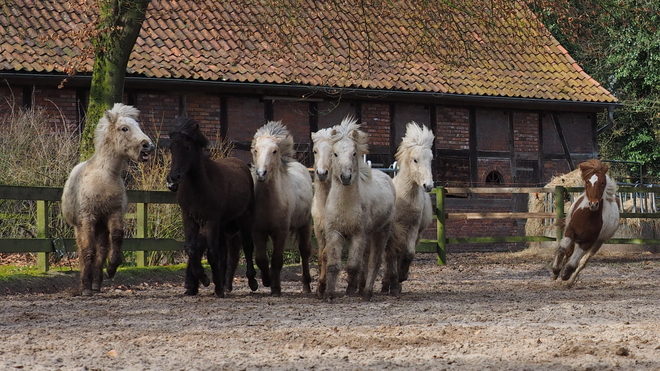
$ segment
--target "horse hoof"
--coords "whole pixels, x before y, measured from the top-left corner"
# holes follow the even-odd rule
[[[312,292],[311,289],[311,288],[310,284],[304,284],[303,287],[303,293],[308,294]]]
[[[106,274],[109,279],[111,279],[115,276],[117,269],[117,267],[112,266],[108,266],[106,269]]]
[[[202,283],[203,286],[208,287],[210,284],[210,280],[206,274],[202,274],[199,279],[200,283]]]
[[[225,296],[225,294],[224,289],[216,287],[215,292],[216,296],[220,298],[224,298]]]
[[[248,284],[251,290],[252,291],[256,291],[258,288],[258,283],[256,279],[252,278],[248,279]]]
[[[276,297],[280,297],[281,295],[281,290],[280,288],[276,288],[272,287],[271,290],[271,296]]]
[[[187,289],[184,293],[184,295],[189,296],[193,296],[197,295],[198,291],[197,289]]]
[[[91,289],[83,289],[82,292],[82,296],[89,296],[87,297],[93,296],[93,290]]]

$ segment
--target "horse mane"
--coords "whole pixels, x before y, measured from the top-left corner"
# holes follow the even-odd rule
[[[325,139],[331,139],[332,137],[332,129],[334,128],[326,128],[318,130],[318,131],[311,134],[312,141],[315,142]]]
[[[353,115],[348,115],[343,119],[341,123],[333,128],[332,133],[332,138],[333,142],[336,142],[349,135],[350,135],[352,140],[356,142],[359,154],[360,155],[368,154],[368,134],[359,129],[362,127],[357,123],[357,119]]]
[[[414,147],[419,146],[431,149],[433,144],[434,138],[433,132],[424,125],[420,126],[416,122],[412,121],[406,125],[406,133],[394,157],[398,160],[409,150]]]
[[[203,148],[207,147],[209,143],[208,139],[204,136],[200,129],[200,125],[198,121],[192,118],[184,117],[179,117],[175,119],[172,129],[169,134],[171,139],[175,135],[179,134],[184,135],[190,138],[199,145]]]
[[[293,138],[285,125],[283,125],[281,121],[268,121],[265,125],[258,129],[254,136],[251,146],[254,150],[254,146],[257,138],[268,136],[274,138],[273,139],[278,145],[282,160],[286,162],[294,159],[295,152],[293,146],[294,146],[294,142]]]
[[[95,135],[94,140],[95,148],[99,148],[104,141],[105,133],[108,132],[108,127],[117,124],[121,117],[125,117],[132,120],[139,126],[137,122],[140,112],[137,108],[119,103],[115,103],[112,109],[105,111],[103,116],[100,120],[95,130]]]
[[[596,159],[591,159],[584,162],[580,163],[579,168],[581,171],[583,180],[587,180],[597,173],[601,173],[605,174],[609,170],[608,166],[603,164],[600,160]]]

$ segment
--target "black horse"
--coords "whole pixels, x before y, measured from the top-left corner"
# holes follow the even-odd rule
[[[253,190],[253,180],[248,165],[237,158],[211,159],[206,149],[209,143],[201,131],[198,122],[190,118],[182,117],[176,119],[173,129],[170,133],[171,168],[167,178],[167,186],[172,191],[177,192],[177,200],[182,212],[185,241],[185,248],[188,258],[185,282],[185,295],[197,295],[200,281],[205,287],[211,284],[201,264],[202,255],[206,252],[215,286],[215,294],[219,297],[224,297],[225,291],[231,291],[234,273],[238,263],[241,242],[247,264],[247,275],[249,287],[253,290],[257,290],[256,271],[253,265],[253,251],[252,228],[254,216],[255,200]]]

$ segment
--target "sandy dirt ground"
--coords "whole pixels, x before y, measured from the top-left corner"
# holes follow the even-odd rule
[[[419,254],[399,298],[377,294],[370,303],[354,297],[338,297],[331,304],[301,293],[299,267],[286,267],[282,297],[270,297],[264,287],[251,294],[244,279],[236,278],[236,290],[223,300],[212,296],[212,288],[204,288],[197,297],[183,297],[182,280],[145,280],[129,283],[107,281],[102,294],[90,298],[78,296],[67,285],[76,281],[55,279],[41,294],[33,287],[30,293],[20,293],[21,287],[0,288],[0,369],[9,370],[411,370],[660,370],[660,254],[598,254],[583,272],[576,286],[570,289],[548,277],[549,253],[450,253],[447,266],[438,266],[433,254]]]

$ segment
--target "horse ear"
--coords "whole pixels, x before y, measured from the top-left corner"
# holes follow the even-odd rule
[[[338,131],[335,129],[333,129],[331,133],[332,136],[334,136],[338,134]]]
[[[351,138],[357,141],[358,141],[360,136],[358,131],[356,130],[352,130],[350,134],[351,134]]]
[[[608,172],[609,168],[609,166],[607,165],[603,165],[603,172],[606,173]]]

